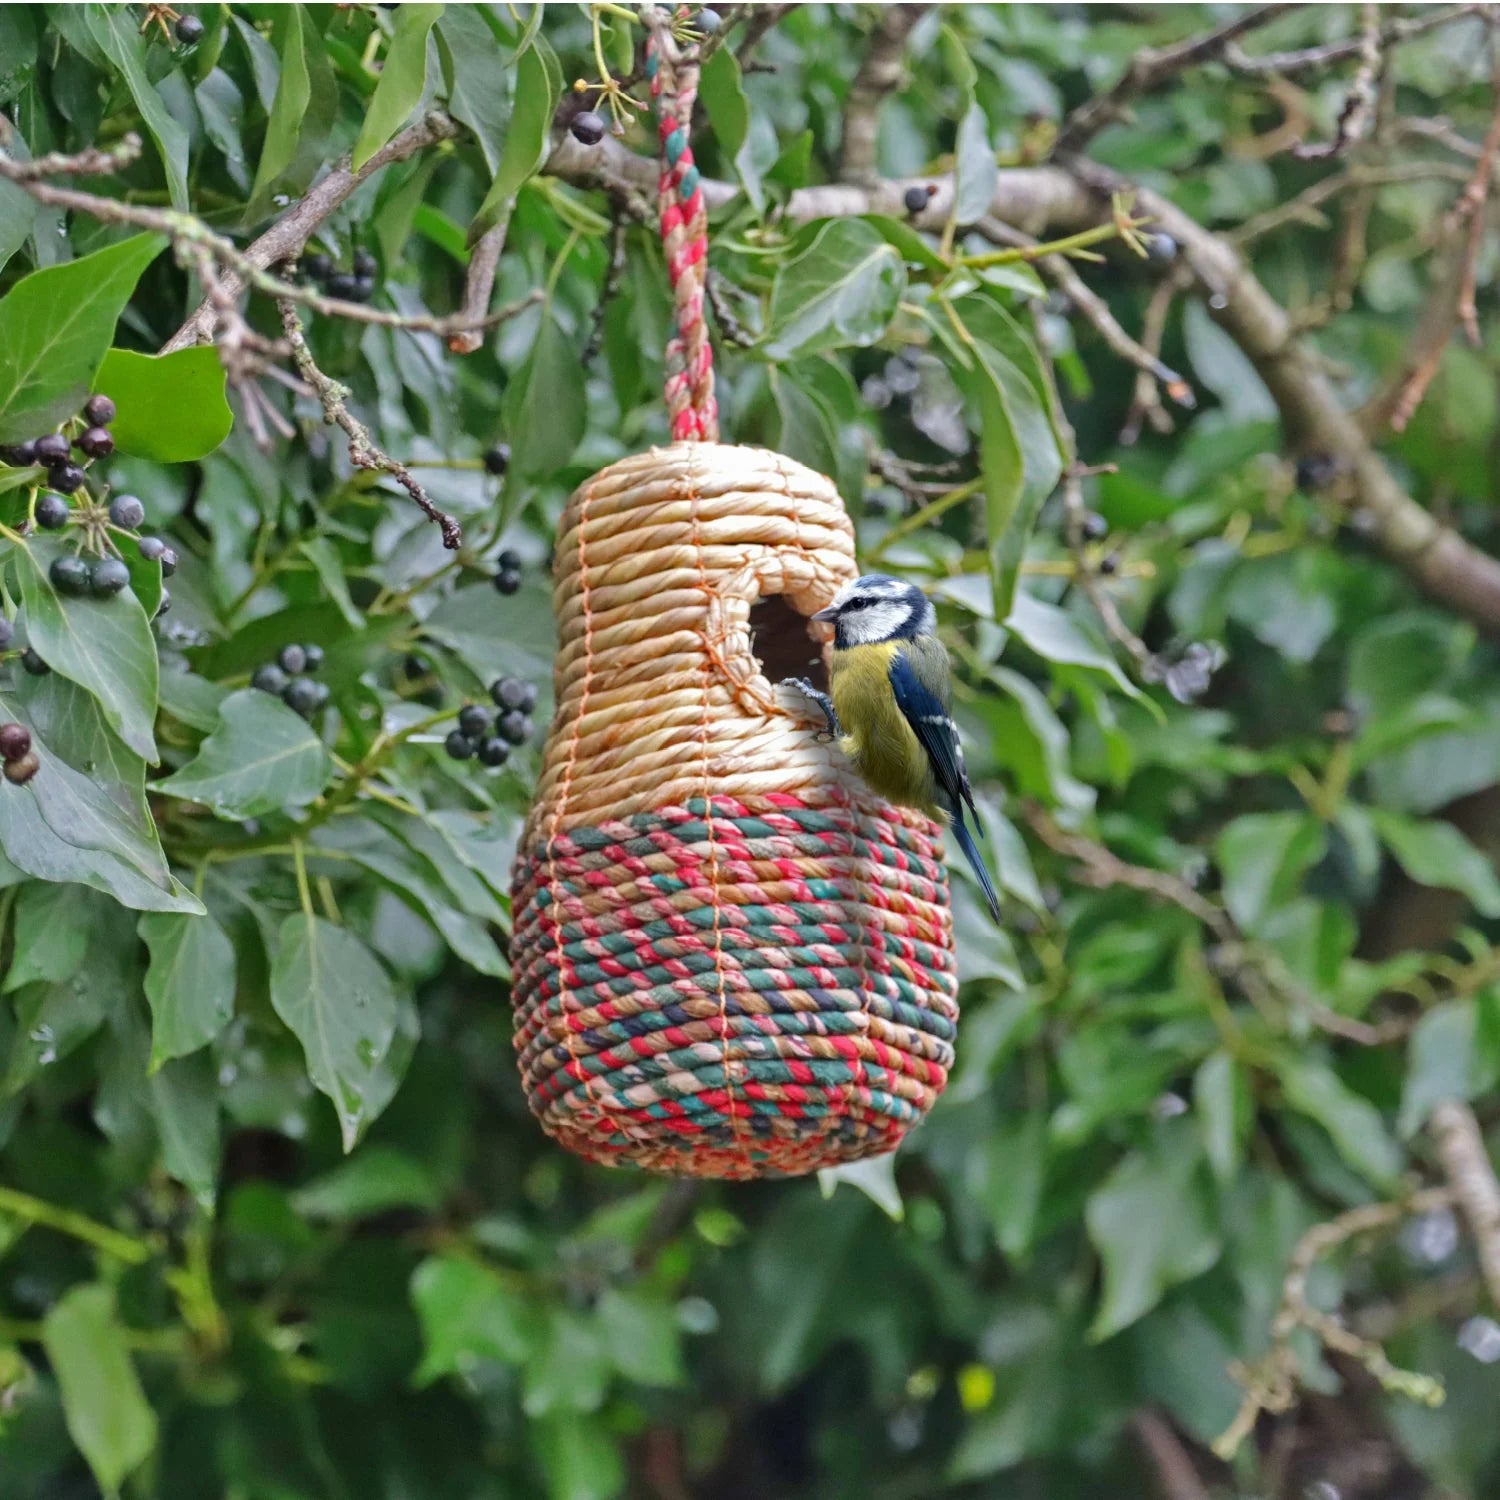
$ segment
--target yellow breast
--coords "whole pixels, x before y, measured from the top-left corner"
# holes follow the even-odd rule
[[[888,801],[936,815],[935,786],[926,754],[897,705],[889,678],[890,661],[903,646],[895,641],[836,650],[832,656],[831,687],[835,708],[844,732],[839,745],[869,786]]]

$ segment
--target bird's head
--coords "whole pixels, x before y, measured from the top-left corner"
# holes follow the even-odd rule
[[[870,574],[861,577],[846,587],[830,605],[812,615],[813,620],[835,624],[835,646],[840,649],[901,639],[909,640],[934,633],[936,626],[935,611],[930,601],[914,584],[884,574]]]

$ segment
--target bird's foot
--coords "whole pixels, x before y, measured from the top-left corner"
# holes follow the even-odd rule
[[[826,731],[819,734],[818,738],[824,742],[838,738],[843,731],[831,697],[815,687],[804,678],[792,678],[785,681],[783,685],[794,689],[814,703],[822,712],[826,721]]]

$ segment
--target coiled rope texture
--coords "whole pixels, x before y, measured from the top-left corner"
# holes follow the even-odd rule
[[[529,1104],[549,1132],[582,1156],[675,1174],[738,1178],[800,1172],[890,1150],[942,1091],[952,1059],[957,1012],[949,896],[938,827],[917,813],[882,804],[818,735],[798,694],[767,682],[753,654],[749,613],[756,598],[778,594],[804,616],[825,605],[855,573],[852,527],[832,483],[809,469],[765,450],[686,443],[621,460],[586,482],[571,498],[560,523],[555,565],[556,711],[514,873],[512,962],[518,1060]]]

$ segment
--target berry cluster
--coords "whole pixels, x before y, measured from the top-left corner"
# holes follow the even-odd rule
[[[53,432],[34,439],[0,448],[0,460],[17,468],[40,464],[47,470],[47,484],[63,494],[72,494],[84,485],[85,469],[71,458],[74,445],[88,459],[104,459],[114,451],[114,439],[108,428],[116,415],[115,403],[105,395],[94,395],[85,405],[79,434],[71,441],[64,433]]]
[[[336,269],[329,255],[319,252],[304,256],[300,262],[300,270],[306,278],[322,286],[330,297],[357,303],[368,303],[372,298],[376,288],[379,267],[376,258],[367,250],[362,248],[354,251],[351,260],[351,269],[347,272]]]
[[[0,724],[0,760],[3,764],[3,775],[8,782],[15,785],[23,785],[33,777],[40,767],[40,761],[32,746],[32,738],[28,729],[19,722]]]
[[[86,558],[74,555],[65,555],[54,559],[49,571],[51,582],[58,593],[74,597],[92,596],[99,598],[109,598],[121,592],[130,582],[129,569],[121,559],[114,557]]]
[[[481,704],[468,704],[458,713],[458,727],[449,733],[444,743],[445,752],[455,761],[477,757],[481,764],[493,768],[505,765],[512,748],[526,743],[534,734],[535,726],[529,715],[536,705],[538,694],[534,684],[515,678],[500,678],[490,685],[490,692],[498,713]]]
[[[317,672],[323,664],[324,652],[318,644],[293,644],[283,647],[275,661],[263,664],[251,677],[252,687],[279,697],[289,708],[308,720],[328,704],[330,693],[327,685],[304,674]]]

